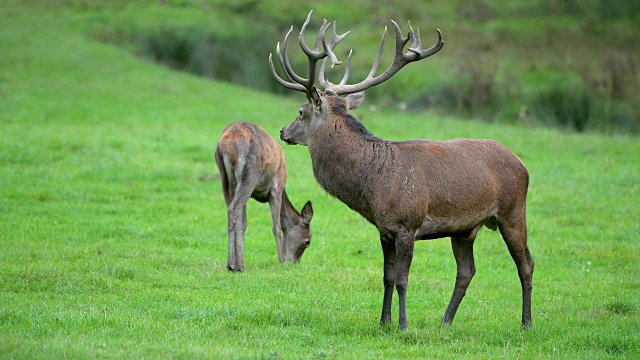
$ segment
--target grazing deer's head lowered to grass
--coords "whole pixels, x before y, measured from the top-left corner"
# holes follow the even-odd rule
[[[384,257],[384,293],[381,323],[390,323],[394,285],[399,297],[399,329],[407,328],[406,291],[415,240],[450,237],[457,266],[457,275],[454,291],[442,321],[450,324],[475,272],[473,246],[478,230],[483,226],[499,229],[518,270],[523,295],[522,322],[525,327],[531,326],[531,297],[534,263],[527,246],[526,201],[529,173],[519,158],[499,143],[489,140],[459,139],[444,141],[413,140],[405,141],[388,141],[374,136],[348,112],[363,103],[365,90],[389,79],[408,63],[421,60],[438,52],[444,44],[440,31],[435,45],[423,51],[419,33],[410,28],[407,38],[403,36],[398,25],[393,21],[396,40],[394,61],[384,72],[376,76],[385,41],[384,35],[370,74],[361,82],[353,85],[347,84],[350,64],[347,60],[344,78],[336,85],[325,79],[324,70],[328,58],[334,66],[340,63],[333,52],[334,48],[346,35],[336,35],[334,22],[333,34],[328,42],[325,36],[330,23],[325,20],[320,29],[314,49],[309,49],[304,40],[304,33],[310,19],[310,12],[299,34],[300,46],[309,59],[309,75],[306,79],[294,73],[287,56],[287,46],[291,30],[286,34],[283,50],[277,45],[277,54],[286,79],[279,76],[270,57],[270,66],[276,80],[287,88],[306,93],[309,102],[300,107],[298,118],[281,130],[281,139],[288,143],[308,146],[315,178],[326,191],[360,214],[378,229]],[[316,61],[323,59],[317,78],[324,91],[318,91],[314,86],[316,78]]]
[[[228,223],[229,253],[227,267],[230,271],[244,271],[244,235],[247,227],[246,214],[246,203],[250,197],[260,202],[269,202],[272,216],[272,229],[276,242],[280,262],[289,261],[298,262],[311,241],[310,221],[314,215],[310,200],[305,205],[299,214],[286,196],[285,185],[287,178],[287,168],[282,150],[275,140],[257,125],[245,122],[229,124],[223,131],[215,151],[216,163],[219,169],[223,192],[228,211]]]

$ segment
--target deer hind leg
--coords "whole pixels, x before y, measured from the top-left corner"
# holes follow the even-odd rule
[[[457,310],[476,271],[474,261],[473,248],[475,237],[469,238],[451,237],[452,248],[457,267],[457,275],[454,290],[448,306],[442,320],[442,324],[450,324],[453,320],[457,311]]]
[[[532,326],[531,309],[532,277],[535,265],[528,248],[527,243],[527,235],[526,218],[523,209],[519,214],[513,215],[504,221],[499,223],[499,229],[511,255],[517,267],[522,289],[523,306],[522,309],[522,325],[527,328]]]
[[[380,239],[382,247],[384,259],[384,276],[383,280],[384,284],[384,292],[382,312],[380,321],[381,325],[388,324],[391,322],[391,311],[392,301],[395,283],[396,263],[396,253],[395,244],[393,241],[384,239],[381,235]]]
[[[246,204],[254,190],[258,177],[249,166],[245,169],[239,168],[236,174],[237,184],[231,201],[228,207],[229,254],[227,266],[228,270],[241,272],[244,271],[244,236],[247,228],[246,209]]]
[[[228,254],[227,269],[231,271],[236,271],[236,253],[235,249],[236,239],[235,215],[231,211],[230,204],[235,197],[236,183],[235,175],[233,172],[233,168],[222,153],[219,148],[217,148],[215,154],[216,163],[219,171],[224,199],[227,206],[228,214]]]
[[[218,148],[215,153],[215,158],[217,166],[219,170],[219,174],[221,182],[224,199],[227,206],[228,207],[230,203],[234,196],[234,191],[235,187],[231,184],[229,176],[233,176],[227,172],[227,165],[225,165],[224,154],[223,156],[221,152]]]
[[[230,271],[236,271],[240,272],[244,271],[244,234],[246,230],[246,199],[243,201],[237,198],[234,198],[228,208],[228,225],[229,243],[227,269]]]

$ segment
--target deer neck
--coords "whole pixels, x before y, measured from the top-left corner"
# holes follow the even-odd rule
[[[374,136],[366,130],[362,124],[349,115],[348,117],[343,117],[333,123],[328,123],[316,132],[313,140],[309,145],[309,149],[315,178],[326,191],[366,218],[371,219],[371,210],[368,202],[371,182],[375,176],[385,176],[379,172],[384,170],[384,161],[387,157],[388,147],[388,142]]]
[[[282,198],[280,216],[281,228],[284,230],[288,229],[294,225],[299,221],[300,216],[293,206],[288,197],[284,189],[282,193]]]

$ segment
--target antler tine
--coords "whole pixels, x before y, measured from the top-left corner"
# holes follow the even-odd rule
[[[318,79],[319,83],[325,90],[330,88],[331,87],[335,85],[325,79],[325,73],[326,57],[323,61],[318,74]]]
[[[318,80],[321,86],[326,90],[332,89],[336,85],[325,79],[325,69],[327,58],[325,58],[322,63],[318,76]],[[350,72],[351,57],[352,55],[352,48],[349,53],[343,77],[339,84],[340,85],[345,85],[348,79]]]
[[[437,29],[438,39],[437,43],[428,49],[424,50],[421,49],[421,42],[419,36],[419,30],[417,35],[418,39],[417,42],[417,46],[411,46],[408,50],[418,55],[420,60],[430,56],[438,52],[444,45],[444,41],[440,29]]]
[[[311,16],[314,10],[311,10],[301,28],[299,35],[299,42],[302,49],[305,54],[311,59],[318,60],[324,58],[325,55],[323,53],[319,48],[322,41],[326,34],[326,31],[330,25],[326,19],[324,19],[322,25],[321,24],[314,46],[314,50],[310,49],[306,43],[304,36],[306,31],[306,29],[310,22]]]
[[[321,70],[322,78],[321,82],[325,89],[329,89],[338,95],[350,94],[362,91],[377,85],[389,79],[410,62],[421,60],[436,53],[443,47],[444,43],[440,30],[438,28],[438,42],[430,48],[425,50],[421,49],[421,42],[419,32],[416,34],[409,22],[409,32],[406,38],[404,37],[400,28],[396,22],[391,20],[395,30],[396,43],[395,50],[394,61],[382,74],[375,76],[378,69],[385,42],[387,29],[385,28],[379,49],[370,72],[364,80],[356,84],[346,84],[344,78],[337,86],[324,79],[324,62]],[[411,40],[411,45],[406,53],[404,53],[404,48]]]
[[[398,24],[393,20],[391,20],[391,21],[394,26],[396,37],[396,59],[401,55],[402,55],[404,47],[408,43],[411,38],[411,35],[413,31],[411,29],[407,37],[404,37],[400,28]]]
[[[335,65],[339,65],[342,63],[337,58],[333,50],[337,44],[345,38],[350,32],[349,31],[341,35],[337,35],[336,30],[336,23],[334,20],[333,25],[333,33],[329,44],[326,43],[326,39],[324,36],[322,40],[327,55],[330,59],[332,64],[331,65],[332,69]]]
[[[350,68],[352,52],[352,48],[349,52],[349,54],[347,59],[347,63],[345,68],[345,72],[343,77],[339,84],[342,85],[346,84],[347,81],[350,73]]]
[[[417,31],[417,35],[414,31],[411,25],[410,21],[408,21],[410,42],[411,42],[410,48],[414,48],[416,49],[421,47],[420,31],[418,27]]]
[[[282,69],[283,68],[285,70],[284,73],[288,81],[293,81],[292,77],[286,70],[285,62],[281,53],[280,44],[278,41],[276,48],[276,53],[278,57],[279,62]],[[270,58],[272,56],[271,52],[270,54]]]
[[[377,71],[378,69],[381,57],[384,50],[386,38],[387,31],[387,27],[385,26],[380,45],[377,53],[371,70],[366,79],[372,79]]]
[[[272,54],[270,54],[269,57],[269,62],[270,68],[274,77],[278,83],[286,88],[293,90],[304,92],[307,92],[307,89],[302,85],[298,83],[295,83],[286,81],[280,77],[277,73],[273,64],[272,58]]]
[[[276,51],[278,55],[279,61],[286,75],[289,80],[298,83],[303,84],[306,80],[294,72],[292,67],[288,59],[288,53],[287,53],[289,37],[293,29],[293,25],[286,35],[284,41],[282,50],[281,51],[278,42]]]
[[[326,33],[326,29],[328,28],[328,23],[326,19],[324,19],[322,24],[317,35],[314,45],[313,52],[318,52],[319,54],[320,46],[322,45],[323,39]],[[301,38],[301,46],[307,55],[308,54],[312,51],[307,52],[304,48],[307,48],[306,43],[303,36]],[[305,32],[306,25],[303,25],[302,29],[301,30],[301,34]]]

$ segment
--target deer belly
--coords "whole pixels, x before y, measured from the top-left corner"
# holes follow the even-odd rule
[[[428,216],[414,234],[414,240],[429,240],[447,237],[475,238],[476,233],[483,225],[488,227],[493,230],[496,230],[495,216],[488,215],[483,217],[478,217],[471,219],[464,219],[460,218],[456,219],[447,219]]]
[[[259,202],[263,203],[268,202],[271,194],[271,190],[274,185],[273,183],[274,181],[272,175],[268,174],[262,174],[257,183],[252,193],[251,197]]]

